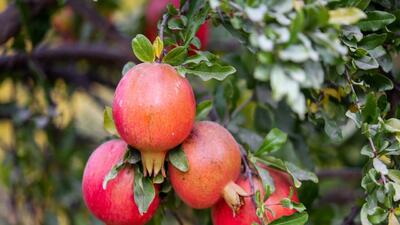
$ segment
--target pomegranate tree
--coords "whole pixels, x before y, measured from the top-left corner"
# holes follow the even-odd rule
[[[141,215],[134,200],[134,173],[132,169],[128,168],[123,168],[113,180],[109,181],[106,189],[103,188],[103,182],[105,177],[114,166],[122,160],[127,148],[127,144],[120,140],[111,140],[99,146],[91,155],[86,165],[83,176],[82,185],[83,197],[86,204],[90,211],[99,219],[108,225],[140,225],[144,224],[152,217],[159,205],[159,198],[156,194],[146,213]]]
[[[288,216],[294,214],[296,210],[284,207],[281,203],[282,199],[290,197],[291,187],[294,191],[294,186],[291,179],[288,174],[278,170],[267,167],[263,167],[268,170],[268,171],[274,182],[275,190],[264,203],[265,207],[269,209],[265,211],[264,220],[271,222],[280,218],[283,216]],[[253,222],[262,223],[256,213],[256,206],[253,202],[252,197],[247,197],[244,201],[243,205],[238,212],[234,215],[231,209],[224,201],[220,201],[212,207],[212,219],[214,225],[251,225]],[[249,178],[240,177],[237,181],[237,184],[243,188],[246,192],[251,192],[251,186]],[[265,193],[264,188],[260,179],[256,178],[253,178],[254,191],[260,191],[262,200]],[[298,197],[295,191],[291,197],[291,201],[298,202]]]
[[[183,172],[175,168],[173,165],[169,164],[170,177],[173,188],[180,198],[188,205],[198,209],[211,207],[214,204],[222,197],[232,209],[237,210],[241,204],[241,197],[248,194],[243,189],[234,183],[240,174],[241,166],[241,155],[239,146],[233,137],[225,128],[214,122],[205,121],[196,123],[189,138],[184,141],[182,148],[188,160],[189,168],[188,172]]]
[[[121,80],[116,89],[113,104],[113,115],[116,127],[122,139],[127,143],[140,151],[145,175],[157,175],[161,169],[165,177],[165,171],[163,165],[167,151],[183,142],[185,138],[189,135],[194,123],[196,104],[192,88],[188,81],[177,73],[177,71],[170,65],[158,63],[142,63],[130,69]]]

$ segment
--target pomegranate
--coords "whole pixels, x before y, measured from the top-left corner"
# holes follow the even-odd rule
[[[275,190],[265,202],[265,204],[270,210],[274,212],[273,214],[269,211],[267,209],[265,215],[269,223],[283,216],[288,216],[297,212],[293,209],[286,208],[280,205],[280,201],[284,198],[288,198],[290,194],[290,187],[294,187],[291,179],[288,174],[268,167],[263,167],[268,170],[275,184]],[[244,199],[244,205],[240,209],[237,214],[234,215],[228,205],[223,201],[219,201],[212,209],[212,219],[214,225],[250,225],[254,222],[261,224],[256,214],[256,208],[250,197]],[[250,193],[251,189],[249,179],[241,177],[236,183]],[[253,178],[255,190],[260,190],[262,199],[265,192],[262,184],[259,179]],[[298,202],[298,197],[296,191],[290,200]]]
[[[89,209],[96,217],[104,222],[108,225],[130,225],[134,224],[139,225],[145,224],[154,214],[159,204],[159,198],[157,194],[146,213],[140,215],[138,208],[134,201],[133,187],[134,179],[133,170],[125,168],[120,171],[115,179],[110,180],[105,190],[103,189],[102,185],[104,178],[115,164],[122,160],[128,145],[120,140],[111,140],[99,146],[91,155],[86,165],[83,176],[82,187],[84,201]]]
[[[166,7],[168,3],[172,3],[175,7],[179,8],[180,3],[179,0],[150,0],[147,7],[146,12],[146,19],[145,17],[146,23],[146,28],[145,33],[148,38],[152,41],[158,36],[157,24],[159,20],[162,16],[165,11],[166,11]],[[200,27],[196,35],[199,39],[200,40],[202,49],[204,49],[206,46],[208,42],[209,32],[209,28],[207,23],[203,23]]]
[[[165,157],[167,151],[182,143],[192,130],[195,118],[196,104],[192,88],[187,79],[181,77],[173,67],[167,64],[151,63],[142,63],[131,68],[120,81],[116,89],[113,104],[113,116],[117,130],[123,140],[140,151],[145,175],[156,175],[161,171],[165,177],[165,171],[163,165]]]
[[[201,209],[210,207],[214,204],[222,197],[227,201],[228,205],[234,209],[238,209],[241,204],[241,196],[248,195],[245,191],[233,182],[238,178],[241,168],[241,155],[239,145],[228,131],[217,123],[206,121],[196,123],[189,138],[184,141],[182,147],[187,157],[190,169],[186,172],[182,172],[177,169],[171,164],[169,164],[170,179],[173,188],[180,198],[188,205],[193,208]]]

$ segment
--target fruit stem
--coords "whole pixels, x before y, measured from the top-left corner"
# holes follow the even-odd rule
[[[231,181],[224,188],[222,194],[222,196],[225,200],[229,207],[233,210],[233,214],[236,215],[236,214],[240,208],[244,203],[243,197],[246,197],[251,195],[246,192],[243,188]]]
[[[161,170],[163,177],[166,177],[166,174],[164,166],[164,162],[166,154],[166,152],[160,152],[142,151],[141,154],[142,161],[143,171],[144,176],[153,176],[155,177]]]

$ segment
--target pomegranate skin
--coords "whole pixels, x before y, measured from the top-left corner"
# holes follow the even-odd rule
[[[169,169],[171,184],[178,196],[190,207],[199,209],[204,208],[209,208],[218,201],[221,197],[225,187],[239,176],[241,165],[241,158],[239,146],[230,133],[217,123],[206,121],[196,123],[189,138],[183,142],[182,147],[187,157],[189,165],[189,171],[184,173],[175,168],[173,165],[169,164]]]
[[[113,115],[116,127],[122,139],[132,146],[138,149],[142,152],[148,151],[153,152],[165,152],[181,143],[189,135],[195,121],[196,105],[192,87],[186,79],[180,76],[172,66],[165,64],[151,63],[142,63],[132,68],[120,81],[116,89],[113,104]]]
[[[266,216],[269,222],[276,220],[283,216],[288,216],[294,214],[297,210],[285,208],[280,205],[274,205],[280,203],[281,199],[289,197],[290,191],[290,187],[294,187],[291,179],[288,174],[281,171],[264,166],[269,172],[275,184],[275,191],[264,203],[276,214],[274,215],[266,209]],[[256,208],[253,203],[251,197],[246,197],[244,203],[244,204],[236,215],[234,217],[232,211],[224,201],[220,201],[212,207],[212,217],[213,225],[250,225],[254,222],[257,222],[261,224],[256,214]],[[250,183],[248,178],[245,179],[242,177],[238,179],[237,184],[247,191],[251,193]],[[261,196],[263,196],[265,192],[262,184],[259,179],[253,178],[255,190],[261,190]],[[295,191],[291,199],[292,201],[299,202],[298,197]]]
[[[145,33],[148,38],[152,41],[158,36],[157,24],[159,19],[161,19],[162,15],[166,11],[166,7],[168,3],[172,3],[175,7],[179,8],[180,3],[179,0],[150,0],[147,6],[146,11],[146,15],[145,21],[146,19],[146,24]],[[203,23],[200,27],[196,34],[196,35],[199,39],[201,43],[201,49],[205,49],[208,43],[209,35],[209,27],[207,23]]]
[[[134,201],[133,188],[134,177],[133,170],[125,169],[121,170],[116,178],[108,182],[106,190],[103,189],[102,185],[104,177],[108,174],[112,167],[120,161],[123,157],[127,148],[127,144],[120,140],[111,140],[99,146],[91,155],[86,165],[83,176],[82,187],[84,201],[90,211],[99,219],[108,225],[142,225],[151,219],[159,205],[158,193],[146,213],[141,216]]]

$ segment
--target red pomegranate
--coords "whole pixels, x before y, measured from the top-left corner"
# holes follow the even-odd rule
[[[248,195],[245,191],[233,182],[238,178],[241,168],[241,155],[239,147],[237,143],[230,133],[224,128],[218,124],[213,122],[204,121],[196,123],[189,138],[184,141],[182,147],[187,157],[190,169],[186,172],[182,172],[177,169],[171,164],[169,164],[170,179],[173,188],[180,198],[188,205],[193,208],[201,209],[210,207],[223,197],[233,209],[239,208],[241,204],[241,196]]]
[[[147,37],[152,41],[158,36],[158,33],[157,24],[159,20],[162,16],[165,11],[166,11],[166,7],[168,3],[172,3],[175,7],[179,8],[180,3],[179,0],[150,0],[147,7],[146,12],[145,18],[146,22],[146,27],[145,32]],[[206,46],[208,42],[209,32],[209,28],[207,23],[203,23],[200,27],[196,35],[199,39],[200,40],[202,49],[204,49]]]
[[[265,167],[269,172],[275,184],[275,191],[265,202],[265,204],[274,214],[266,210],[266,217],[270,223],[271,222],[283,216],[288,216],[294,214],[296,211],[292,209],[286,208],[280,205],[280,201],[284,198],[288,198],[290,194],[290,187],[294,187],[291,179],[288,174],[272,168]],[[212,219],[214,225],[250,225],[254,222],[257,222],[261,224],[256,214],[256,208],[250,197],[245,198],[244,205],[240,209],[236,215],[233,215],[232,211],[224,201],[219,201],[212,209]],[[244,179],[242,176],[237,182],[245,191],[251,192],[250,183],[248,178]],[[261,191],[261,196],[263,196],[265,192],[262,184],[259,179],[253,178],[255,189]],[[290,200],[298,202],[298,197],[296,191]]]
[[[104,178],[109,172],[113,166],[119,162],[123,157],[127,148],[127,144],[120,140],[111,140],[99,146],[91,155],[86,165],[83,176],[82,187],[84,201],[91,212],[99,219],[108,225],[143,225],[153,216],[159,204],[159,198],[157,194],[147,212],[141,216],[134,201],[133,188],[134,177],[133,170],[126,168],[121,170],[116,178],[108,182],[105,191],[102,186]]]
[[[196,104],[192,88],[188,81],[177,73],[177,71],[171,66],[166,64],[152,63],[143,63],[135,66],[125,74],[117,86],[113,102],[113,115],[116,127],[122,139],[126,142],[140,151],[145,175],[157,175],[161,169],[162,173],[165,177],[165,173],[163,165],[165,157],[167,151],[182,143],[192,130],[195,118]]]

